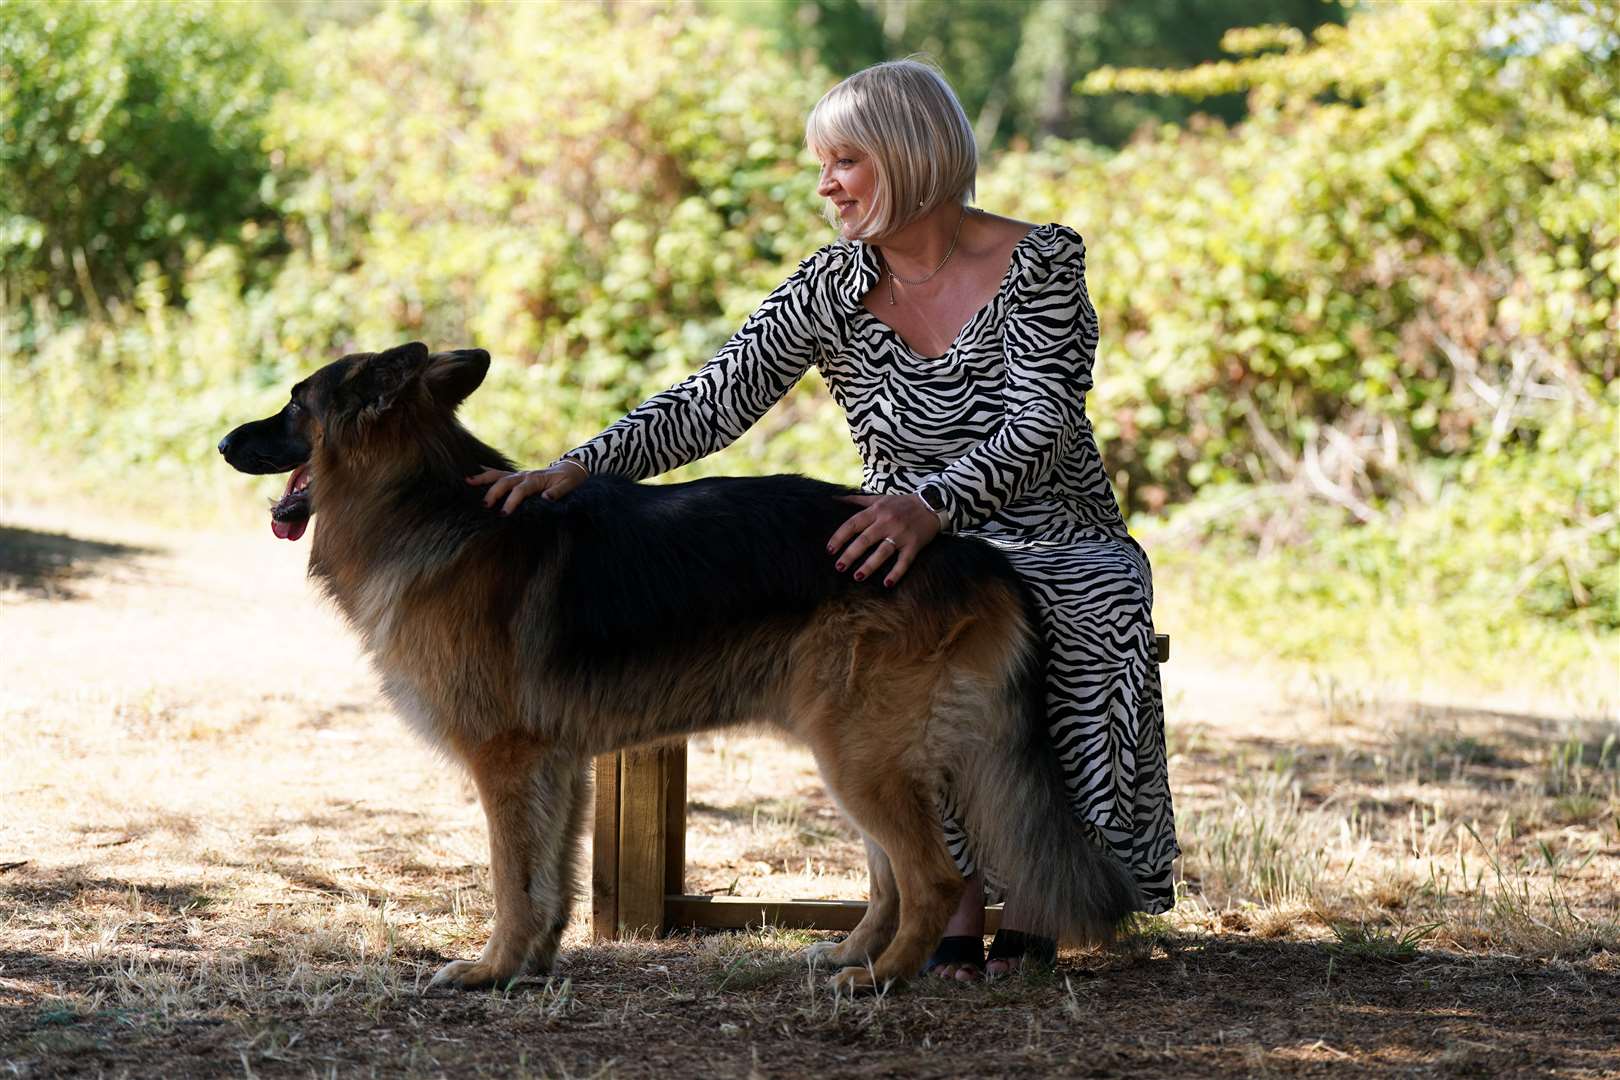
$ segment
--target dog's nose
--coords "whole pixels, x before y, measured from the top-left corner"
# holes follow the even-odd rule
[[[221,455],[228,455],[232,436],[228,433],[218,444],[217,449]]]

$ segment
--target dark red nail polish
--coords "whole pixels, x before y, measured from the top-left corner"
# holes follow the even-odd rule
[[[836,570],[841,572],[845,570],[845,564],[842,562],[838,562],[836,565]]]
[[[891,579],[885,579],[884,583],[886,587],[892,588],[895,582]]]
[[[861,581],[865,579],[865,575],[864,571],[857,571],[854,576],[854,580]]]

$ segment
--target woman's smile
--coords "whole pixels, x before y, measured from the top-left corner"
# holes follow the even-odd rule
[[[853,151],[834,151],[821,159],[821,168],[817,191],[833,205],[839,220],[845,228],[855,227],[866,218],[870,209],[870,200],[876,189],[876,172],[871,158]]]

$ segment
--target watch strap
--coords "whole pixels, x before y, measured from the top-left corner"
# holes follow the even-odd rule
[[[915,493],[924,506],[936,515],[942,532],[949,530],[950,516],[940,492],[936,485],[926,484],[917,489]]]

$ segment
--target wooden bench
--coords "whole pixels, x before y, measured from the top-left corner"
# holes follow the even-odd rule
[[[774,899],[686,894],[684,882],[687,751],[685,742],[640,748],[601,755],[595,760],[595,801],[591,885],[591,925],[595,939],[609,939],[688,928],[741,928],[764,925],[798,929],[851,930],[866,911],[864,900]],[[1169,638],[1161,634],[1155,641],[1159,663],[1169,660]],[[986,911],[987,931],[995,931],[1000,910],[991,908]]]

